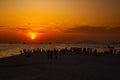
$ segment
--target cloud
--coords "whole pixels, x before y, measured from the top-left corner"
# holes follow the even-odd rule
[[[6,26],[0,26],[0,28],[4,27]]]
[[[44,30],[38,29],[26,28],[16,28],[17,30],[22,31],[26,33],[26,32],[30,32],[41,33],[48,33]]]
[[[43,30],[32,30],[32,32],[39,33],[47,33],[47,31]]]
[[[22,31],[26,31],[33,30],[31,28],[15,28]]]
[[[65,29],[64,32],[67,33],[89,33],[93,34],[91,33],[95,34],[96,32],[96,34],[105,33],[119,33],[120,31],[120,26],[114,27],[108,27],[94,26],[73,26],[75,27]]]
[[[3,31],[6,30],[12,30],[13,28],[9,26],[0,26],[0,31],[3,30]]]

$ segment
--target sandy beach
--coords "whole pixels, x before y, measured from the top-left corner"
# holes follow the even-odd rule
[[[57,61],[55,58],[47,60],[49,59],[45,56],[40,55],[36,55],[28,57],[21,55],[17,55],[19,56],[14,56],[5,58],[1,58],[0,61],[0,80],[120,80],[120,75],[119,77],[120,69],[120,56],[108,56],[110,55],[105,56],[101,56],[83,55],[59,55]]]

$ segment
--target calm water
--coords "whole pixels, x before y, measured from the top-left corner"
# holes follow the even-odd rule
[[[101,44],[0,44],[0,58],[9,56],[18,55],[20,54],[20,50],[25,49],[29,49],[40,48],[44,50],[49,49],[50,49],[50,50],[54,48],[61,49],[67,47],[67,48],[74,47],[86,48],[90,48],[97,49],[97,51],[102,52],[109,49],[105,48],[109,45]],[[120,51],[120,45],[112,45],[118,50],[116,51]]]

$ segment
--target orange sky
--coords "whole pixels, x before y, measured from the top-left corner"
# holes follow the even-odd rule
[[[120,1],[118,0],[0,0],[0,42],[60,42],[78,42],[84,40],[91,40],[103,42],[108,41],[120,41],[120,11],[119,9],[120,5]],[[35,37],[34,41],[30,38]]]

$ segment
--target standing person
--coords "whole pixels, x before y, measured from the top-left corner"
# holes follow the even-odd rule
[[[57,61],[58,55],[58,50],[56,50],[55,47],[53,51],[56,59]]]
[[[94,55],[97,56],[97,49],[94,50]]]
[[[48,50],[46,52],[47,54],[48,60],[50,56],[50,51]]]
[[[53,53],[50,49],[49,53],[50,51],[50,59],[54,58],[53,57]]]
[[[28,49],[27,53],[27,57],[30,57],[31,56],[30,52],[31,53],[30,49]]]
[[[21,49],[20,52],[21,56],[23,53],[23,51]]]

